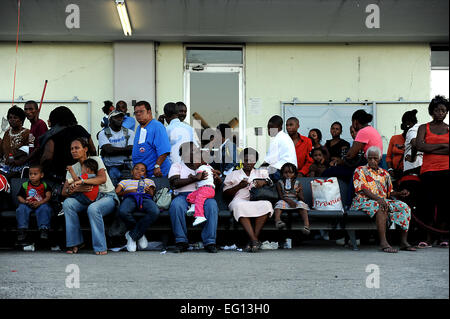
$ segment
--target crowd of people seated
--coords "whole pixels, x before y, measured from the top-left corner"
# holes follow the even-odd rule
[[[172,195],[169,212],[177,253],[188,250],[187,216],[195,216],[193,226],[202,228],[201,234],[205,249],[212,253],[217,252],[216,237],[218,218],[218,205],[214,198],[220,186],[236,221],[242,225],[249,239],[246,251],[255,252],[261,249],[260,234],[267,220],[273,217],[277,228],[281,230],[286,226],[280,217],[284,210],[298,211],[304,223],[303,234],[310,235],[309,208],[304,202],[302,189],[297,177],[337,177],[350,185],[347,197],[342,199],[347,208],[364,211],[376,221],[382,252],[397,253],[386,239],[387,224],[396,224],[401,230],[400,250],[415,251],[416,247],[408,243],[408,229],[413,216],[426,231],[417,248],[427,248],[433,245],[448,247],[448,215],[446,211],[445,196],[449,174],[449,126],[444,122],[449,110],[449,102],[445,97],[437,96],[431,100],[428,110],[433,121],[422,124],[418,123],[416,110],[406,111],[401,120],[402,134],[391,137],[386,157],[387,171],[380,166],[383,153],[382,139],[378,131],[369,124],[374,117],[363,110],[354,111],[349,128],[353,141],[341,140],[343,125],[339,122],[332,123],[330,129],[332,139],[322,144],[322,132],[318,129],[311,129],[306,137],[299,133],[300,119],[292,117],[285,122],[277,114],[268,120],[267,127],[271,142],[260,167],[255,167],[261,155],[250,147],[240,151],[231,134],[231,127],[224,123],[217,126],[215,135],[211,140],[218,148],[207,150],[193,128],[186,122],[187,108],[183,102],[169,102],[164,107],[164,114],[157,119],[153,118],[151,105],[146,101],[139,101],[133,106],[134,116],[130,116],[126,102],[119,100],[115,106],[108,100],[102,109],[105,115],[101,123],[102,129],[97,136],[98,152],[91,136],[78,122],[69,108],[61,106],[51,111],[46,125],[39,117],[38,105],[33,101],[26,102],[23,109],[13,105],[6,113],[9,127],[0,141],[0,198],[3,205],[8,199],[11,180],[26,173],[27,181],[23,183],[18,195],[17,220],[17,242],[25,242],[31,212],[35,212],[41,239],[47,240],[53,214],[64,215],[67,253],[76,254],[85,244],[80,225],[79,214],[87,214],[91,228],[93,249],[96,255],[108,254],[103,216],[116,213],[126,226],[127,251],[147,248],[148,242],[145,233],[157,219],[160,210],[155,201],[156,186],[152,178],[165,177],[169,179]],[[275,183],[279,201],[250,200],[251,190],[261,188]],[[59,198],[62,205],[56,213],[49,203],[52,197]],[[132,213],[138,210],[145,214],[137,221]],[[25,118],[30,121],[31,130],[24,128]],[[417,214],[412,216],[412,207]]]

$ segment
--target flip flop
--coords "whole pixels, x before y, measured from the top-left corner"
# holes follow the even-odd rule
[[[68,254],[77,254],[80,250],[80,249],[84,248],[85,245],[83,244],[80,245],[71,247],[68,247],[68,250],[65,252]]]
[[[431,248],[432,246],[425,242],[420,242],[417,246],[417,248],[423,249],[426,248]]]
[[[417,251],[416,248],[412,247],[414,246],[409,245],[409,246],[400,247],[400,250],[403,251]]]
[[[386,246],[386,247],[381,248],[382,251],[386,253],[398,253],[398,250],[390,246]]]
[[[310,228],[306,226],[305,225],[301,231],[304,235],[309,235],[310,233]]]
[[[449,247],[449,243],[446,241],[441,242],[439,245],[441,248],[448,248]]]

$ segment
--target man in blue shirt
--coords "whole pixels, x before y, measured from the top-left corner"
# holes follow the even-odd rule
[[[158,177],[167,176],[171,165],[168,157],[171,148],[168,136],[165,127],[159,122],[153,118],[150,104],[146,101],[138,101],[134,107],[134,113],[139,125],[135,134],[132,156],[133,164],[144,163],[147,167],[147,177]]]
[[[129,116],[129,113],[127,113],[127,104],[125,101],[121,100],[116,103],[116,110],[125,114],[122,126],[134,132],[135,130],[135,120],[134,118]]]

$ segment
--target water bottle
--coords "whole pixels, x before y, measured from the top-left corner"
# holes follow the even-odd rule
[[[291,179],[286,179],[286,183],[285,186],[286,190],[290,190],[292,188]]]
[[[10,153],[8,158],[10,162],[14,161],[14,157],[12,153]]]
[[[142,176],[139,181],[138,184],[137,193],[140,194],[144,194],[145,192],[145,178]],[[140,206],[139,204],[139,207],[141,211],[143,207],[143,198],[139,200]]]
[[[139,193],[143,194],[145,191],[145,178],[142,176],[139,181],[138,183],[137,192],[138,193]]]

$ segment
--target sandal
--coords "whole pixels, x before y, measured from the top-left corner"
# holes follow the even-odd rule
[[[85,245],[83,244],[80,245],[71,247],[68,247],[68,250],[65,252],[68,254],[76,254],[78,253],[80,249],[84,248]]]
[[[286,224],[283,221],[279,220],[275,222],[276,228],[280,230],[286,228]]]
[[[417,248],[423,249],[424,248],[429,248],[433,247],[426,242],[420,242],[417,246]]]
[[[398,253],[398,250],[393,248],[394,247],[388,246],[381,248],[382,251],[386,253]]]
[[[448,248],[449,247],[449,243],[447,241],[443,241],[438,245],[442,248]]]
[[[417,251],[416,248],[410,245],[408,246],[406,246],[400,247],[401,252],[402,251]]]
[[[101,252],[95,252],[96,255],[107,255],[107,251],[103,251]]]
[[[255,253],[256,252],[260,249],[261,245],[262,245],[260,241],[256,240],[257,241],[251,241],[250,246],[251,244],[250,248],[251,252]]]
[[[251,242],[249,242],[244,249],[245,252],[251,252],[252,251],[251,247],[252,249]]]
[[[310,227],[306,226],[305,225],[301,231],[304,235],[309,235],[310,233]]]

